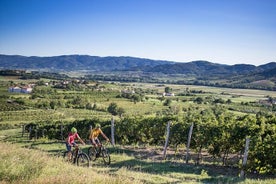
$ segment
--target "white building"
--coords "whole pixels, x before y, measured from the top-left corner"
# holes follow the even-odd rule
[[[21,89],[21,93],[31,93],[32,92],[32,88],[30,87],[24,87],[22,88]]]
[[[23,88],[19,87],[15,86],[17,87],[9,87],[8,91],[14,93],[31,93],[32,92],[32,88],[30,87],[21,87]]]
[[[174,93],[165,93],[164,91],[163,96],[175,96]]]

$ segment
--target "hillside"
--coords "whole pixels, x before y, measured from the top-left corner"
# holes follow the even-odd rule
[[[276,67],[276,62],[268,63],[264,65],[256,66],[247,64],[243,64],[229,65],[213,63],[208,61],[195,61],[184,63],[168,61],[164,61],[147,59],[143,58],[127,57],[103,57],[83,55],[68,55],[48,57],[39,57],[33,56],[29,57],[16,55],[0,55],[0,69],[22,69],[68,71],[86,70],[97,71],[135,71],[154,72],[168,74],[185,74],[208,75],[218,74],[225,75],[247,74],[252,73],[258,72],[262,72],[266,70],[270,70]]]
[[[0,69],[29,69],[36,70],[73,71],[81,70],[100,71],[133,70],[141,69],[149,67],[153,67],[159,65],[172,63],[167,61],[160,61],[140,58],[128,57],[103,57],[83,55],[68,55],[48,57],[40,57],[32,56],[30,57],[14,55],[0,55]]]
[[[229,75],[250,74],[260,72],[262,72],[266,70],[271,70],[271,68],[276,68],[276,63],[274,62],[259,66],[257,66],[246,64],[226,65],[213,63],[206,61],[191,61],[193,62],[183,63],[179,63],[160,65],[153,67],[147,71],[152,72],[160,72],[166,74],[184,74],[207,75],[211,75],[209,76],[216,75],[224,75],[228,76]]]
[[[229,65],[214,63],[207,61],[195,61],[183,63],[170,61],[164,61],[130,57],[103,57],[83,55],[68,55],[48,57],[40,57],[32,56],[30,57],[14,55],[0,55],[0,69],[4,70],[9,69],[18,69],[61,73],[59,72],[68,73],[73,72],[81,74],[88,79],[99,80],[124,81],[129,82],[166,82],[184,84],[206,85],[236,88],[246,88],[263,89],[276,90],[276,62],[271,62],[263,65],[257,66],[246,64]],[[29,76],[24,76],[24,78],[29,78]]]

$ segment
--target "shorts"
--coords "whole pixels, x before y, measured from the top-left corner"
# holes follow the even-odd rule
[[[101,144],[99,139],[98,138],[94,138],[94,140],[97,145]],[[93,144],[92,139],[90,139],[92,146]]]
[[[71,147],[67,141],[66,143],[66,147],[67,151],[71,151],[72,147],[72,145]],[[77,144],[74,142],[71,144],[74,146]]]

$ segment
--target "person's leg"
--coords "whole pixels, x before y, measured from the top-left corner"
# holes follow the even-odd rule
[[[72,157],[72,153],[71,148],[72,148],[67,142],[66,144],[66,148],[68,152],[68,160],[71,161]]]
[[[101,151],[101,144],[99,139],[97,138],[95,138],[95,141],[97,146],[96,147],[97,155],[98,157]]]
[[[93,146],[94,150],[96,154],[95,156],[97,157],[98,154],[97,145],[96,139],[92,138],[91,140],[90,138],[91,143]]]

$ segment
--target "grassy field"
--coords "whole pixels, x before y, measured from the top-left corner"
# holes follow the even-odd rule
[[[253,175],[244,180],[239,177],[239,168],[223,167],[205,162],[199,166],[195,166],[193,161],[186,165],[183,159],[184,151],[177,153],[172,149],[168,152],[167,160],[162,160],[162,147],[151,147],[143,145],[134,145],[109,147],[111,154],[111,165],[107,167],[100,162],[93,163],[91,168],[81,168],[63,162],[57,156],[60,152],[65,150],[64,144],[60,141],[43,138],[38,140],[29,140],[26,134],[22,138],[21,129],[11,129],[20,125],[34,122],[45,121],[55,122],[60,121],[70,121],[88,119],[95,117],[102,119],[110,119],[111,115],[107,110],[110,103],[114,103],[125,110],[123,116],[157,116],[165,111],[172,111],[180,117],[186,111],[193,109],[201,110],[220,107],[239,115],[252,114],[262,111],[273,113],[271,107],[260,105],[259,101],[268,99],[268,96],[276,99],[276,91],[237,89],[184,85],[171,85],[136,83],[99,83],[99,87],[94,89],[96,82],[89,83],[86,88],[79,90],[69,90],[57,89],[53,95],[46,93],[36,98],[31,98],[31,94],[24,94],[8,93],[8,88],[12,83],[35,83],[37,80],[21,80],[17,78],[0,77],[0,108],[9,109],[0,111],[0,125],[3,129],[0,134],[0,183],[270,183],[276,183],[276,179],[255,180]],[[118,98],[120,91],[125,89],[143,92],[143,100],[138,102],[125,98]],[[85,105],[89,103],[98,107],[94,109],[88,109],[82,106],[72,106],[72,102],[76,97]],[[165,87],[170,87],[175,96],[169,97],[161,97]],[[64,105],[52,109],[49,102],[60,102]],[[232,103],[213,103],[215,99],[230,100]],[[171,100],[170,106],[163,105],[166,99]],[[203,103],[195,103],[196,98],[203,98]],[[45,107],[41,107],[37,104],[49,104]],[[88,145],[83,148],[87,153]],[[23,101],[23,104],[18,104]]]
[[[7,79],[1,82],[6,84],[0,87],[1,94],[9,96],[9,100],[23,99],[25,104],[22,106],[25,110],[20,109],[11,111],[0,111],[0,124],[19,124],[42,120],[56,121],[61,119],[68,120],[85,119],[91,117],[110,117],[110,114],[106,110],[112,101],[125,110],[124,116],[142,115],[140,116],[150,115],[154,115],[170,108],[164,105],[164,99],[171,99],[171,107],[178,109],[181,115],[181,109],[191,107],[197,107],[203,109],[207,109],[211,107],[211,104],[206,99],[212,100],[220,98],[224,100],[224,101],[231,100],[231,104],[223,104],[224,107],[232,112],[241,113],[252,113],[254,114],[261,110],[268,111],[270,110],[265,107],[258,105],[258,101],[267,99],[268,96],[276,98],[276,91],[271,91],[255,90],[237,89],[221,88],[201,86],[173,85],[146,84],[142,83],[106,83],[100,84],[104,90],[103,92],[75,91],[71,91],[57,90],[57,94],[51,97],[50,95],[44,98],[30,99],[30,94],[7,93]],[[94,110],[89,110],[84,108],[60,107],[54,109],[44,108],[36,108],[37,104],[44,104],[53,101],[55,102],[59,101],[65,104],[75,97],[78,97],[84,101],[83,103],[95,104],[98,108]],[[120,94],[119,91],[125,89],[130,89],[144,91],[144,101],[135,103],[129,99],[123,98],[117,98],[115,94]],[[173,97],[165,97],[162,102],[159,98],[168,85],[176,95]],[[200,97],[207,101],[202,104],[197,104],[193,102],[197,97]],[[17,104],[8,104],[4,98],[0,105],[10,106],[14,106]],[[187,92],[187,90],[191,92],[191,95],[183,96],[178,96]],[[254,104],[245,106],[240,103],[251,103]],[[15,82],[24,83],[28,83],[26,81],[20,82],[19,79]]]
[[[105,167],[101,161],[93,162],[91,168],[83,168],[63,162],[61,158],[58,157],[59,153],[65,149],[64,144],[60,142],[51,140],[45,140],[31,141],[21,136],[20,129],[12,129],[10,130],[0,130],[0,150],[0,183],[39,183],[43,184],[50,183],[239,183],[243,184],[252,183],[256,183],[271,184],[276,182],[274,179],[259,180],[249,179],[244,180],[238,177],[238,171],[230,168],[221,168],[209,165],[195,166],[192,164],[184,164],[184,160],[178,160],[174,159],[166,160],[151,157],[154,148],[132,146],[126,147],[117,146],[115,147],[109,147],[111,154],[111,164]],[[85,152],[89,145],[84,147]]]

